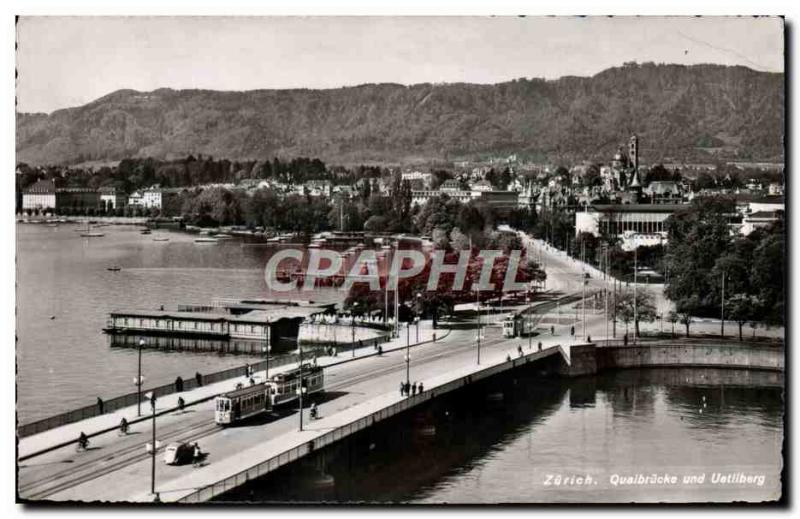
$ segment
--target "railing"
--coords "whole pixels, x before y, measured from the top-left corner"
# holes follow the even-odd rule
[[[286,465],[311,453],[341,440],[355,433],[422,403],[470,384],[505,371],[554,354],[554,351],[542,351],[528,354],[523,358],[517,358],[482,369],[466,376],[460,377],[416,395],[408,397],[349,422],[336,427],[316,437],[275,455],[255,465],[224,478],[210,485],[198,488],[177,500],[181,503],[199,503],[208,501],[215,497]],[[559,353],[563,356],[563,350]]]
[[[99,403],[83,407],[30,423],[18,425],[17,432],[19,439],[51,429],[118,410],[138,403],[139,393],[133,392],[128,394],[104,400],[101,411]],[[267,368],[267,360],[257,362],[208,374],[203,374],[182,378],[179,385],[177,377],[175,382],[148,389],[142,389],[141,394],[151,392],[157,397],[163,396],[194,389],[198,387],[245,375],[247,366],[259,371]],[[298,354],[287,354],[276,357],[271,357],[269,361],[269,367],[273,368],[298,362]],[[351,347],[375,347],[388,341],[390,337],[382,336],[376,338],[359,341],[351,343]],[[303,359],[310,359],[317,355],[315,351],[303,352]]]

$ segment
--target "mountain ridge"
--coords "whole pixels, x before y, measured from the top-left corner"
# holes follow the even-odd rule
[[[523,78],[497,84],[421,83],[412,85],[374,83],[326,89],[264,89],[240,91],[160,88],[152,91],[117,90],[81,106],[56,110],[49,114],[17,112],[17,161],[32,164],[68,164],[94,160],[117,160],[128,157],[171,158],[199,153],[233,159],[312,156],[331,162],[354,160],[406,161],[469,158],[515,153],[545,160],[588,160],[605,157],[633,132],[641,136],[643,156],[653,160],[697,158],[783,159],[784,74],[760,72],[742,66],[700,65],[658,65],[647,63],[610,68],[590,77],[568,76],[553,80]]]

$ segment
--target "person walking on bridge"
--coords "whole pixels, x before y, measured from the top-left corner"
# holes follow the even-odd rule
[[[403,396],[405,395],[405,384],[406,383],[402,382],[400,384],[400,395]]]
[[[423,384],[421,381],[418,386],[418,392],[421,394],[423,391]]]
[[[193,446],[193,467],[199,467],[201,464],[202,456],[202,452],[197,442],[195,442]]]
[[[411,394],[413,395],[411,396],[416,395],[417,389],[417,384],[415,381],[412,385]]]

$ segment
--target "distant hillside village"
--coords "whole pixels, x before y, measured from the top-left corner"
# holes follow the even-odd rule
[[[732,220],[742,234],[770,225],[784,216],[783,163],[733,162],[713,164],[670,163],[647,166],[640,161],[640,140],[635,135],[606,163],[584,163],[571,166],[525,163],[513,155],[481,162],[459,161],[444,167],[411,168],[389,167],[329,167],[317,159],[305,159],[239,162],[191,156],[179,161],[158,161],[151,159],[127,159],[112,167],[81,168],[17,166],[17,212],[28,214],[143,216],[182,219],[195,225],[239,225],[255,228],[318,231],[328,229],[386,231],[414,231],[429,234],[438,228],[448,234],[458,222],[438,224],[432,207],[445,201],[483,210],[483,223],[511,223],[539,231],[551,241],[568,248],[570,238],[586,233],[597,237],[610,234],[622,240],[623,249],[661,244],[666,238],[665,219],[696,198],[723,195],[735,200],[738,214]]]

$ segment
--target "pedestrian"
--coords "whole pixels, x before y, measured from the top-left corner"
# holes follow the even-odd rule
[[[626,333],[623,337],[623,342],[626,347],[628,343],[628,336]]]
[[[202,386],[202,375],[198,372],[196,372],[195,376],[196,384],[198,387]]]
[[[178,376],[175,381],[175,391],[178,392],[182,392],[183,390],[183,379],[179,376]]]
[[[97,397],[97,400],[98,414],[103,414],[104,412],[104,404],[103,400],[99,397]]]
[[[507,354],[507,356],[506,361],[509,362],[512,360],[510,354]]]
[[[405,384],[406,383],[402,382],[400,384],[400,395],[403,396],[404,396],[405,392]]]
[[[591,337],[592,336],[587,336],[587,342],[590,343],[592,342]]]
[[[411,393],[413,395],[411,396],[416,395],[417,389],[417,384],[415,381],[412,385],[412,389]]]
[[[120,425],[120,431],[122,435],[127,435],[128,431],[128,423],[125,417],[124,416],[121,420]]]
[[[520,357],[523,356],[523,351],[522,346],[518,346],[518,354]]]
[[[538,343],[538,351],[542,351],[542,343],[540,340]]]
[[[421,394],[423,391],[423,384],[424,383],[420,382],[418,388],[418,392]]]
[[[554,327],[555,326],[551,325],[551,335],[554,335],[555,329],[554,331]]]
[[[196,441],[193,446],[193,467],[196,467],[200,466],[202,455],[202,453],[198,443]]]
[[[571,326],[570,333],[571,336],[574,336],[575,334],[575,327],[573,326]]]
[[[246,364],[245,367],[245,373],[247,377],[251,377],[251,366],[248,364]]]
[[[407,396],[410,394],[411,386],[410,382],[406,382],[404,385],[405,391],[405,395]]]
[[[181,397],[179,397],[177,402],[179,410],[182,412],[184,411],[185,407],[185,402],[183,398]]]

